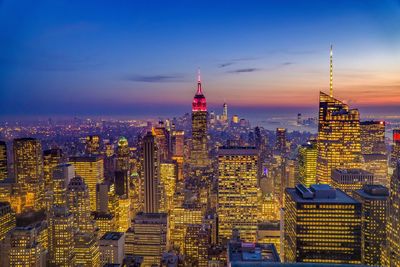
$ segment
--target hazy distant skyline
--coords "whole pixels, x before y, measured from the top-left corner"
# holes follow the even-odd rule
[[[177,114],[189,109],[195,92],[197,68],[201,68],[204,91],[209,104],[216,112],[225,100],[230,106],[240,109],[300,109],[309,110],[317,107],[319,90],[327,91],[329,86],[329,47],[332,42],[334,49],[334,95],[354,107],[364,109],[368,106],[382,107],[390,113],[400,106],[400,0],[364,1],[142,1],[20,1],[2,0],[0,5],[0,79],[1,115],[110,115],[159,114],[176,109]]]

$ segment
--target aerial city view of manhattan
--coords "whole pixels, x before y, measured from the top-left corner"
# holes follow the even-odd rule
[[[348,1],[320,0],[132,1],[0,0],[0,267],[154,267],[214,267],[277,266],[286,267],[371,266],[400,267],[400,0],[356,0]]]

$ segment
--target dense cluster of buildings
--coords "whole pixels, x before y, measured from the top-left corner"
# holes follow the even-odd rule
[[[250,128],[249,123],[235,115],[229,121],[228,108],[224,103],[222,115],[209,114],[199,74],[196,93],[193,99],[191,117],[186,116],[177,122],[165,121],[143,126],[131,143],[126,137],[111,138],[92,134],[78,140],[85,146],[66,153],[59,144],[54,144],[48,149],[43,150],[41,140],[34,138],[14,138],[11,149],[6,148],[12,143],[0,141],[0,266],[271,266],[294,266],[299,263],[314,266],[345,265],[400,266],[400,130],[393,130],[393,145],[385,140],[385,121],[361,121],[359,112],[333,97],[332,58],[331,54],[330,94],[320,93],[318,135],[305,140],[293,135],[290,139],[287,130],[279,127],[273,135],[260,127]],[[183,127],[189,121],[190,129]]]

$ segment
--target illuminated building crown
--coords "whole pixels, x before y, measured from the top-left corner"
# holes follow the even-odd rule
[[[200,71],[199,69],[198,76],[197,90],[192,103],[192,111],[207,111],[206,100],[205,96],[203,95],[201,82]]]

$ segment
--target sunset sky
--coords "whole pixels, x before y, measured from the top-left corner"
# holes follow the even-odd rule
[[[400,103],[400,0],[320,1],[81,1],[28,1],[0,0],[0,115],[113,115],[158,114],[176,109],[177,115],[185,111],[189,112],[191,101],[196,89],[197,68],[201,68],[204,92],[210,107],[219,108],[225,100],[230,107],[251,108],[311,108],[318,106],[318,91],[329,89],[329,46],[334,45],[334,93],[337,98],[347,101],[351,106],[364,108],[374,106],[399,109]]]

